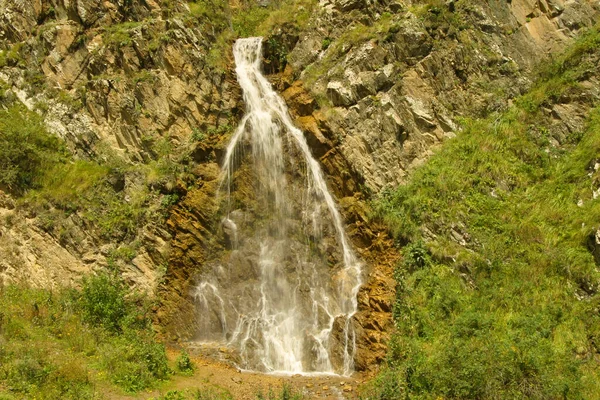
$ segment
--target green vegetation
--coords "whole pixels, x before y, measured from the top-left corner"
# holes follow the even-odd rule
[[[156,343],[150,323],[148,306],[141,296],[127,296],[123,283],[113,274],[100,274],[85,281],[81,291],[67,290],[56,292],[8,286],[0,289],[0,393],[29,398],[95,399],[96,385],[115,384],[127,392],[134,392],[154,386],[160,381],[168,377],[169,371],[164,346]]]
[[[155,206],[149,207],[150,199],[161,194],[151,192],[151,186],[176,181],[186,168],[178,163],[182,160],[173,156],[167,139],[153,144],[157,159],[146,166],[130,166],[115,158],[104,157],[108,161],[101,163],[85,160],[74,160],[61,140],[46,132],[42,119],[37,113],[30,111],[18,102],[4,99],[5,109],[0,109],[0,165],[3,172],[0,176],[0,189],[9,191],[20,198],[20,203],[37,214],[44,229],[59,236],[66,233],[59,223],[68,215],[76,213],[97,229],[101,236],[107,240],[131,241],[135,238],[138,228],[152,218],[161,217],[160,208],[168,208],[180,198],[166,188],[163,196],[170,196],[162,201],[154,202]],[[126,173],[142,177],[141,181],[127,193],[124,189]],[[172,182],[169,187],[175,186]]]
[[[142,22],[126,22],[119,24],[111,25],[105,29],[103,40],[106,45],[108,46],[117,48],[121,46],[127,46],[131,44],[132,40],[132,34],[134,30],[142,25]]]
[[[581,94],[580,81],[598,72],[599,31],[594,28],[543,72],[537,85],[504,113],[491,115],[484,120],[463,120],[463,131],[415,173],[407,184],[386,193],[376,203],[377,214],[386,222],[398,243],[403,244],[403,262],[396,268],[397,296],[394,312],[397,331],[392,341],[387,368],[372,385],[369,397],[385,399],[424,398],[488,399],[495,398],[596,398],[600,390],[600,366],[597,361],[600,339],[599,290],[600,272],[587,246],[600,221],[600,200],[594,199],[592,191],[599,187],[600,173],[594,167],[600,156],[600,107],[593,108],[583,131],[561,136],[553,133],[544,110],[563,100],[576,98]]]
[[[388,13],[384,13],[377,22],[370,26],[365,25],[357,22],[346,30],[338,38],[325,37],[322,42],[322,50],[325,51],[324,57],[307,67],[303,80],[307,83],[308,87],[313,87],[315,82],[322,76],[335,74],[340,75],[344,73],[343,69],[339,64],[340,58],[349,52],[350,49],[363,44],[371,40],[380,41],[389,40],[390,36],[397,32],[397,26],[398,16],[394,16]],[[312,93],[315,97],[319,98],[323,94],[317,93]]]
[[[11,104],[5,109],[0,109],[0,168],[2,172],[0,176],[0,186],[16,193],[23,193],[25,190],[39,186],[39,178],[43,173],[43,171],[64,157],[65,153],[63,146],[57,138],[46,133],[42,120],[37,114],[30,112],[20,104]]]
[[[195,369],[195,367],[186,350],[184,349],[183,349],[180,354],[176,361],[177,369],[180,372],[185,375],[192,375]]]
[[[228,391],[218,387],[207,386],[200,389],[174,390],[169,391],[165,394],[155,399],[156,400],[232,400],[233,396]],[[283,385],[280,390],[276,391],[271,389],[265,394],[261,392],[257,393],[255,397],[258,400],[302,400],[303,396],[295,391],[287,385]]]
[[[422,20],[427,31],[432,37],[437,38],[448,36],[455,37],[459,31],[469,28],[465,16],[465,11],[472,10],[472,2],[465,0],[460,0],[451,2],[447,2],[443,0],[427,0],[418,5],[414,5],[410,9],[418,18]]]
[[[169,391],[165,394],[155,399],[156,400],[233,400],[232,395],[226,390],[217,387],[207,386],[200,389],[174,390]]]
[[[195,0],[189,2],[190,12],[191,17],[197,20],[204,25],[206,31],[212,33],[215,39],[207,57],[208,66],[217,70],[225,70],[230,63],[231,54],[230,49],[234,40],[239,37],[263,36],[267,37],[273,32],[275,27],[287,25],[299,30],[305,28],[316,2],[315,0],[285,0],[273,1],[267,6],[263,6],[254,1],[243,0],[233,8],[226,0]]]
[[[21,52],[24,48],[25,44],[23,43],[17,43],[13,45],[7,50],[0,50],[0,68],[7,66],[24,66],[24,59],[21,54]]]

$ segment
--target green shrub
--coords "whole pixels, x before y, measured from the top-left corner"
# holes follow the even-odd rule
[[[64,157],[65,152],[64,147],[57,138],[47,133],[42,120],[36,113],[28,111],[25,107],[20,105],[12,105],[7,109],[0,109],[0,169],[2,173],[0,177],[0,187],[4,187],[18,194],[22,193],[29,189],[39,186],[39,181],[45,170],[52,167],[56,162]]]
[[[81,303],[84,320],[92,325],[102,327],[112,332],[120,332],[123,328],[123,321],[128,313],[128,306],[125,299],[126,289],[122,281],[113,273],[102,273],[84,279],[81,297]]]
[[[7,388],[19,398],[80,399],[98,398],[93,388],[98,385],[105,386],[112,382],[128,392],[134,392],[155,386],[157,381],[167,379],[170,373],[164,346],[156,341],[148,320],[143,314],[142,299],[123,298],[120,289],[107,296],[98,295],[97,290],[112,290],[107,281],[119,286],[112,277],[104,280],[101,276],[94,279],[89,279],[80,293],[74,290],[64,290],[52,292],[11,286],[0,289],[0,380],[0,388]],[[105,322],[106,315],[115,315],[121,323],[115,324]],[[90,301],[95,299],[106,306],[102,308],[90,308]],[[89,322],[89,315],[95,315],[94,323]],[[116,308],[118,312],[105,312]]]
[[[186,375],[192,375],[195,369],[195,367],[192,361],[189,356],[188,352],[184,348],[178,357],[176,361],[177,370],[182,373]]]
[[[185,400],[187,399],[186,395],[182,392],[177,390],[170,390],[172,391],[168,391],[165,395],[160,396],[157,400]]]
[[[133,22],[126,22],[119,24],[112,25],[106,28],[103,38],[104,44],[107,46],[117,48],[130,45],[132,41],[132,34],[134,29],[142,25],[142,22],[131,21]]]
[[[165,351],[164,345],[154,342],[151,334],[141,331],[129,331],[107,343],[101,348],[102,356],[101,366],[108,372],[111,381],[122,388],[127,392],[134,393],[153,386],[157,380],[163,380],[168,378],[170,372]]]

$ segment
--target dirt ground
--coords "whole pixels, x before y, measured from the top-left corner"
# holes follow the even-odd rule
[[[176,390],[191,394],[198,389],[214,395],[223,394],[228,394],[237,400],[254,400],[260,392],[266,396],[271,389],[274,393],[278,393],[284,385],[288,385],[296,393],[302,393],[305,399],[358,399],[357,388],[368,378],[364,375],[357,373],[350,377],[334,376],[309,376],[305,375],[281,376],[241,371],[231,363],[227,361],[228,355],[226,349],[202,349],[186,346],[196,367],[194,374],[190,376],[175,375],[157,389],[130,396],[117,393],[108,393],[108,398],[112,400],[145,399],[157,398],[171,391]],[[174,362],[180,350],[172,347],[167,350],[169,359]]]

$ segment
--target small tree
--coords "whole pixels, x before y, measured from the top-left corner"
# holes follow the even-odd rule
[[[81,297],[81,304],[85,321],[96,326],[101,326],[112,332],[120,332],[122,329],[122,322],[127,314],[127,303],[125,299],[126,288],[121,279],[117,275],[104,272],[84,279]]]

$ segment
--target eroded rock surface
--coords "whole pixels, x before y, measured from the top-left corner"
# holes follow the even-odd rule
[[[458,119],[500,110],[531,85],[531,69],[550,53],[558,51],[597,18],[600,5],[597,1],[528,0],[467,2],[448,1],[442,10],[424,10],[422,1],[381,1],[322,0],[315,8],[307,29],[300,31],[292,23],[279,27],[269,38],[287,52],[287,63],[273,55],[278,48],[267,48],[265,65],[326,174],[328,184],[339,201],[350,237],[365,265],[365,284],[359,294],[359,311],[353,322],[359,335],[356,365],[360,369],[373,369],[385,356],[387,338],[392,328],[391,311],[394,294],[393,267],[399,257],[391,240],[369,218],[368,197],[404,181],[407,175],[458,129]],[[217,36],[191,17],[186,2],[76,0],[0,0],[0,48],[12,56],[0,72],[0,81],[27,107],[43,114],[48,130],[64,139],[76,157],[107,160],[114,155],[130,164],[148,164],[158,159],[157,146],[162,140],[176,151],[185,150],[190,168],[185,181],[153,182],[148,189],[156,195],[152,202],[176,193],[181,199],[170,211],[166,222],[151,223],[135,231],[139,246],[134,258],[118,264],[130,284],[160,296],[161,304],[155,312],[166,339],[188,339],[199,328],[191,295],[197,276],[214,252],[222,251],[233,237],[219,230],[215,198],[225,144],[242,111],[241,94],[231,70],[230,54],[211,55]],[[10,196],[0,195],[0,285],[25,280],[35,286],[76,285],[81,276],[107,266],[109,257],[122,243],[103,239],[74,214],[60,222],[65,231],[46,229],[42,218],[17,208]],[[544,112],[551,118],[550,135],[558,143],[583,125],[585,111],[575,99],[565,99]],[[585,82],[591,96],[598,95],[598,82]],[[126,180],[133,185],[145,185],[132,175]],[[596,236],[589,243],[596,255]],[[455,240],[468,242],[458,231]]]
[[[333,107],[326,114],[324,124],[338,139],[336,147],[366,187],[374,192],[401,183],[412,169],[426,160],[434,148],[455,133],[457,117],[478,115],[504,108],[509,99],[523,92],[531,83],[530,70],[551,52],[561,50],[582,28],[593,25],[600,7],[595,1],[565,2],[561,1],[463,2],[447,2],[444,10],[424,10],[418,1],[399,2],[388,5],[376,2],[372,4],[332,0],[320,2],[321,12],[313,22],[315,28],[303,33],[288,58],[295,72],[315,96],[325,96]]]

